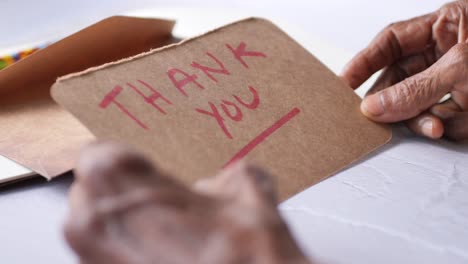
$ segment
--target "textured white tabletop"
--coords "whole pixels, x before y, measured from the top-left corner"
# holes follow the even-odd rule
[[[363,161],[291,198],[279,207],[306,253],[322,263],[468,263],[468,146],[441,141],[436,142],[414,137],[401,127],[396,127],[392,142]],[[76,1],[43,0],[39,3],[23,0],[1,1],[2,21],[0,32],[9,38],[0,38],[0,50],[69,33],[108,15],[149,7],[145,12],[160,13],[181,18],[175,34],[190,35],[208,29],[207,25],[246,15],[253,15],[271,18],[334,70],[338,71],[353,53],[357,52],[382,28],[390,22],[418,15],[435,9],[445,2],[428,0],[423,3],[418,0],[362,1],[265,1],[196,1],[124,0]],[[47,183],[35,180],[0,189],[0,263],[71,263],[75,260],[61,237],[61,223],[66,210],[66,192],[71,181],[70,175]]]

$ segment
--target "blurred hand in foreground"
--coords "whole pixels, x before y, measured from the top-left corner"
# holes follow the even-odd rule
[[[276,207],[277,203],[274,185],[270,176],[264,171],[256,167],[240,163],[229,168],[214,177],[200,181],[192,188],[183,185],[156,168],[146,158],[125,146],[108,143],[99,143],[90,146],[84,151],[77,165],[74,182],[70,194],[70,212],[65,228],[66,238],[71,247],[77,254],[81,264],[105,263],[124,264],[166,263],[221,264],[241,263],[250,264],[310,264],[296,244]]]

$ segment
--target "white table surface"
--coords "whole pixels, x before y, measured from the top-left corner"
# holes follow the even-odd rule
[[[399,126],[391,143],[366,159],[344,171],[306,190],[279,206],[305,253],[322,263],[468,263],[468,146],[441,141],[435,142],[415,137]],[[189,18],[181,20],[175,32],[181,34],[202,30],[211,19],[216,22],[215,16],[207,16],[212,10],[222,8],[225,19],[239,14],[269,17],[287,27],[288,31],[334,70],[338,71],[349,57],[367,44],[374,34],[390,22],[414,16],[433,10],[442,5],[443,1],[396,0],[392,1],[296,1],[216,1],[148,1],[142,0],[66,1],[52,0],[34,1],[17,0],[0,2],[3,22],[0,26],[0,33],[8,38],[0,38],[0,50],[69,33],[109,15],[147,7],[160,7],[159,12],[176,15],[189,12]],[[61,226],[66,210],[66,193],[72,179],[69,175],[47,183],[38,179],[0,189],[0,263],[73,263],[75,259],[62,239]],[[201,22],[188,26],[189,20]],[[203,14],[196,18],[192,14]]]

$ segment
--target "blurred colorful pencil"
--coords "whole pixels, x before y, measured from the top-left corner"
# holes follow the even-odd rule
[[[1,70],[14,63],[30,55],[40,49],[44,48],[48,45],[46,44],[40,46],[28,49],[23,50],[19,52],[10,55],[2,56],[0,58],[0,70]]]

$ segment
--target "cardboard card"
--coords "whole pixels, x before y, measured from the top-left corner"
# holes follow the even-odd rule
[[[251,18],[218,29],[201,36],[127,59],[61,78],[52,87],[52,97],[70,111],[99,138],[113,139],[129,143],[144,151],[163,169],[189,184],[199,178],[213,175],[219,170],[238,160],[247,159],[268,169],[276,178],[282,200],[331,175],[390,140],[391,130],[368,120],[359,111],[360,98],[336,76],[313,56],[281,30],[267,20]]]
[[[80,148],[94,136],[69,113],[55,103],[50,96],[50,86],[56,81],[57,77],[130,56],[171,43],[173,39],[171,33],[175,22],[165,20],[124,17],[111,17],[72,35],[0,71],[0,125],[1,131],[0,154],[13,160],[49,179],[72,169]],[[14,174],[12,178],[1,178],[1,183],[17,178]]]

